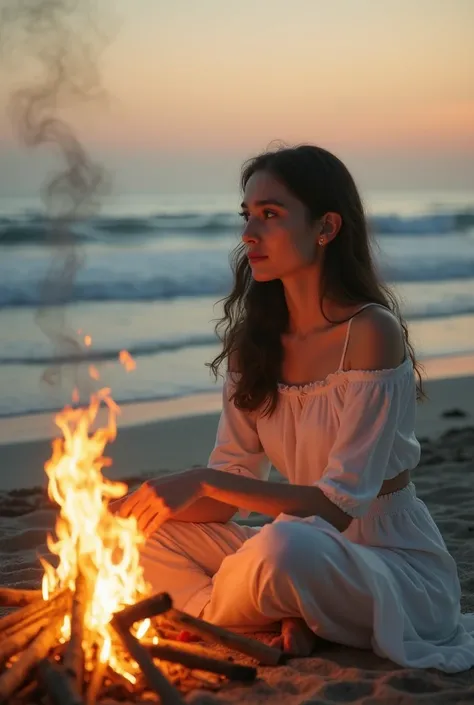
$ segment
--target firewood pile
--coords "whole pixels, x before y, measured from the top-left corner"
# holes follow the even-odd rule
[[[192,642],[183,643],[176,638],[183,630],[203,641],[221,645],[250,657],[260,665],[275,666],[285,662],[284,653],[259,641],[218,627],[174,608],[170,596],[165,593],[143,599],[114,614],[111,624],[115,638],[113,648],[133,674],[133,682],[109,663],[109,653],[103,650],[85,658],[84,647],[84,617],[87,601],[87,583],[79,574],[73,592],[67,589],[59,590],[44,600],[41,591],[0,588],[0,606],[10,608],[10,612],[0,619],[0,703],[11,705],[94,705],[104,699],[133,701],[136,697],[159,700],[164,705],[184,705],[183,694],[197,687],[216,690],[229,681],[253,682],[257,674],[256,667],[234,663],[232,656],[227,659],[217,658],[213,650]],[[146,638],[135,630],[136,623],[144,624],[147,619],[152,626],[152,637]],[[60,635],[66,618],[70,620],[67,640]]]

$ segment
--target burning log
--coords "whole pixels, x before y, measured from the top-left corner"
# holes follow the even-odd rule
[[[46,658],[41,661],[38,666],[38,676],[40,681],[45,688],[53,705],[84,705],[83,701],[66,671],[59,664],[55,664]]]
[[[190,639],[183,639],[183,634],[187,635],[190,632],[184,632],[176,625],[167,622],[165,615],[162,615],[152,621],[160,637],[165,639],[187,643]],[[199,637],[195,635],[191,635],[192,640],[199,640]]]
[[[225,660],[218,659],[205,653],[205,650],[198,647],[187,645],[180,645],[179,647],[166,640],[160,639],[158,644],[148,647],[148,651],[153,658],[180,664],[186,668],[206,671],[224,676],[231,680],[246,682],[254,681],[258,672],[254,667],[235,664]]]
[[[201,683],[205,684],[207,688],[211,687],[213,690],[217,690],[220,687],[222,678],[221,676],[205,671],[194,669],[189,674],[190,678]],[[193,684],[193,687],[196,688],[196,684]]]
[[[0,607],[22,607],[41,600],[42,596],[41,590],[33,590],[10,588],[0,588]]]
[[[135,684],[133,684],[125,677],[116,671],[108,664],[105,677],[108,682],[102,689],[101,698],[105,691],[106,697],[111,698],[130,700],[136,692]]]
[[[27,608],[22,609],[15,613],[4,618],[5,621],[10,618],[16,617],[20,614],[21,619],[15,621],[9,628],[5,629],[1,632],[0,651],[0,664],[12,656],[20,651],[37,635],[41,628],[45,627],[50,621],[56,617],[63,617],[67,609],[66,594],[59,595],[46,602],[41,601],[41,606],[31,605],[30,607],[36,606],[36,610],[33,612]]]
[[[108,669],[108,664],[106,660],[99,660],[97,662],[92,674],[86,696],[86,705],[95,705],[98,696],[102,687],[104,679]]]
[[[45,601],[41,599],[17,610],[17,611],[0,618],[0,637],[4,636],[38,621],[42,618],[50,618],[52,614],[60,609],[64,609],[70,596],[70,591],[66,589],[57,592],[49,599]]]
[[[118,613],[112,619],[111,624],[125,645],[133,659],[137,662],[141,669],[149,686],[161,699],[161,705],[184,705],[184,702],[179,692],[163,674],[154,663],[152,658],[145,647],[130,633],[128,620],[122,621],[120,615],[123,613]]]
[[[226,647],[239,651],[255,659],[263,665],[274,666],[284,663],[287,658],[283,651],[267,645],[257,640],[238,634],[175,609],[172,605],[172,598],[166,593],[160,593],[128,607],[118,613],[122,625],[130,627],[134,622],[157,616],[163,615],[167,623],[171,622],[178,625],[181,629],[185,629],[198,635],[205,640],[219,643]]]
[[[24,703],[35,704],[41,701],[42,694],[42,686],[40,685],[35,677],[27,677],[18,691],[16,691],[12,702],[16,705],[23,705]]]
[[[183,642],[175,639],[171,639],[160,636],[158,641],[156,643],[163,645],[175,646],[181,650],[185,651],[186,653],[190,653],[210,658],[216,658],[216,651],[201,644],[196,641],[189,642]],[[222,658],[229,663],[234,663],[234,656],[231,655],[227,655]],[[196,640],[200,638],[196,636]]]
[[[39,632],[46,625],[48,620],[45,618],[18,630],[18,631],[8,636],[3,638],[0,644],[0,664],[4,663],[12,656],[24,649],[29,643]]]
[[[121,610],[118,614],[121,624],[129,628],[135,622],[160,615],[166,613],[171,609],[173,604],[170,596],[166,593],[160,593],[142,600]]]
[[[72,679],[77,689],[81,692],[84,672],[84,654],[82,645],[84,636],[84,622],[88,593],[86,580],[84,575],[79,571],[76,578],[75,591],[72,603],[71,620],[71,632],[70,639],[66,647],[63,661],[65,670]]]
[[[109,659],[111,647],[111,639],[106,639],[103,644],[97,659],[95,666],[90,679],[86,697],[86,705],[95,705],[98,696],[103,684],[105,676],[109,670]],[[112,675],[119,675],[112,671]]]
[[[286,654],[279,649],[267,645],[259,641],[231,631],[205,621],[173,608],[166,613],[166,617],[179,625],[182,629],[186,629],[197,634],[206,641],[215,642],[220,644],[226,647],[243,653],[257,660],[261,665],[272,666],[280,665],[286,662],[287,658]]]
[[[12,666],[0,675],[0,702],[7,702],[10,697],[21,685],[31,670],[37,666],[39,662],[46,658],[50,650],[56,643],[63,618],[61,613],[53,618],[47,627],[43,628],[29,646]]]

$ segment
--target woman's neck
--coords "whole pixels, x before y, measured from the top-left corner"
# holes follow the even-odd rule
[[[327,327],[327,321],[323,313],[321,305],[321,286],[319,269],[314,265],[298,271],[293,275],[282,280],[285,298],[289,314],[289,334],[303,336],[319,328]]]

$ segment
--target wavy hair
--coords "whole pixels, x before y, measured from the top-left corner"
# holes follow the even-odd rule
[[[317,146],[304,145],[267,151],[247,161],[242,167],[241,188],[243,193],[251,176],[260,170],[270,173],[305,205],[310,221],[316,221],[329,211],[341,214],[342,225],[337,237],[326,245],[322,268],[320,303],[325,319],[331,323],[341,323],[329,319],[324,312],[324,300],[328,297],[342,305],[360,304],[374,302],[387,307],[398,319],[402,327],[408,352],[412,360],[417,376],[417,398],[424,399],[421,365],[417,362],[406,324],[403,318],[395,295],[381,279],[375,265],[371,245],[371,239],[360,195],[353,179],[345,165],[333,154]],[[222,344],[222,350],[209,365],[216,378],[223,363],[238,373],[232,399],[238,408],[251,411],[264,407],[264,413],[272,414],[278,404],[278,383],[281,378],[283,351],[281,337],[288,329],[289,315],[281,280],[258,282],[253,279],[244,244],[238,244],[231,256],[231,264],[234,277],[233,289],[223,301],[223,317],[218,320],[215,329]]]

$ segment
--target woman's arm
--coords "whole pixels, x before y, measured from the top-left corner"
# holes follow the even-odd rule
[[[230,520],[238,507],[245,510],[258,512],[275,517],[283,513],[299,517],[320,516],[340,531],[344,531],[351,523],[351,518],[329,500],[321,490],[314,486],[302,486],[264,481],[209,468],[193,468],[192,470],[162,479],[145,482],[139,489],[126,498],[118,510],[121,516],[135,515],[139,530],[148,536],[155,531],[167,520],[195,522],[226,522]]]
[[[165,486],[171,487],[173,493],[186,494],[186,489],[190,487],[192,495],[196,493],[194,501],[173,514],[173,520],[196,523],[228,523],[237,512],[238,508],[203,494],[204,479],[209,471],[208,467],[194,467],[194,468],[151,479],[145,482],[140,488],[109,504],[109,508],[113,513],[118,512],[125,516],[131,512],[127,508],[134,507],[134,514],[140,508],[140,512],[147,511],[149,505],[153,500],[154,495],[160,497],[165,491]],[[138,500],[142,496],[142,501]]]
[[[209,469],[203,478],[203,492],[204,496],[230,505],[276,517],[282,513],[298,517],[319,516],[327,521],[340,531],[345,531],[353,519],[332,503],[318,487],[295,485],[257,480]]]
[[[230,521],[238,511],[237,507],[229,505],[229,504],[209,496],[203,496],[195,501],[193,504],[173,516],[174,521],[201,523],[226,523]]]
[[[300,517],[318,515],[325,519],[341,532],[347,529],[352,519],[329,500],[319,488],[312,486],[303,486],[257,480],[241,476],[221,472],[209,468],[203,476],[203,495],[188,507],[174,515],[173,519],[177,521],[203,523],[213,522],[226,523],[231,520],[238,510],[237,507],[275,517],[282,513]]]

